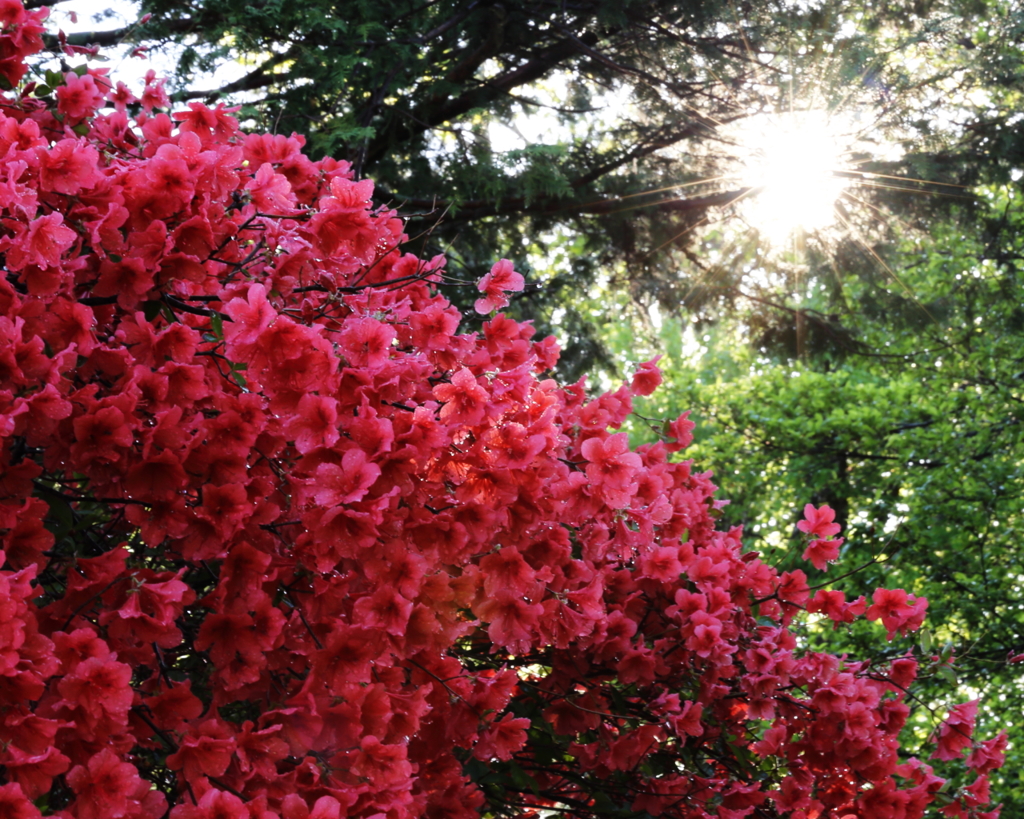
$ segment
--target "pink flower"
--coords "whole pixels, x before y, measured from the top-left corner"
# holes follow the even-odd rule
[[[663,376],[656,363],[664,356],[660,355],[653,359],[641,364],[638,371],[634,374],[631,386],[634,394],[644,396],[650,396],[663,381]]]
[[[1004,731],[994,738],[977,744],[968,757],[966,764],[970,768],[975,769],[978,774],[982,775],[1001,767],[1005,761],[1005,751],[1008,744],[1008,734]]]
[[[486,599],[474,607],[474,612],[480,619],[488,624],[488,635],[494,645],[503,646],[516,654],[528,651],[540,622],[539,618],[544,612],[544,607],[539,603],[531,603],[520,598],[504,597]]]
[[[932,758],[943,760],[957,759],[965,748],[970,747],[972,743],[971,736],[973,732],[978,708],[978,699],[952,707],[949,714],[933,737],[937,744],[937,750],[933,753]]]
[[[73,245],[77,238],[75,231],[65,226],[62,214],[58,212],[53,212],[35,219],[29,223],[27,231],[18,237],[7,252],[6,256],[8,267],[13,270],[22,270],[26,265],[34,264],[42,267],[57,266],[63,253]]]
[[[43,190],[72,195],[87,187],[95,185],[101,178],[96,168],[99,155],[94,148],[81,144],[80,140],[64,139],[47,148],[36,148],[36,154],[40,162],[40,185]]]
[[[590,438],[583,442],[581,449],[583,456],[590,462],[585,468],[587,477],[609,505],[616,508],[626,507],[637,490],[635,476],[642,466],[642,460],[640,456],[630,451],[626,433],[618,433],[605,439],[597,438]]]
[[[80,77],[73,72],[68,72],[65,76],[65,84],[56,89],[58,112],[64,115],[67,119],[67,124],[74,125],[91,117],[103,102],[103,94],[92,76],[88,74]]]
[[[820,540],[812,540],[803,554],[803,559],[809,561],[819,570],[826,571],[827,563],[835,561],[839,554],[839,547],[843,542],[843,538]]]
[[[170,102],[164,86],[166,81],[164,78],[157,79],[155,71],[151,70],[146,73],[146,85],[140,101],[143,108],[147,111],[151,111],[156,108],[170,108]]]
[[[286,177],[274,171],[273,166],[269,163],[262,163],[259,168],[254,178],[247,183],[245,188],[250,194],[253,203],[259,211],[272,213],[282,211],[289,211],[294,207],[295,199],[291,186]]]
[[[442,421],[470,425],[480,423],[485,416],[488,397],[487,392],[468,369],[462,368],[453,375],[449,384],[442,383],[434,386],[433,395],[438,401],[445,402],[439,414]]]
[[[835,513],[828,505],[822,505],[818,510],[811,504],[807,504],[804,509],[804,520],[798,521],[797,528],[802,532],[826,539],[838,533],[841,529],[839,524],[834,523]]]
[[[877,589],[872,596],[873,604],[867,611],[867,619],[872,621],[881,619],[888,633],[887,637],[891,640],[897,631],[903,636],[908,631],[917,630],[923,623],[928,602],[924,597],[916,598],[901,589]]]
[[[689,420],[690,411],[688,410],[681,415],[675,420],[666,424],[666,436],[674,441],[665,444],[666,449],[671,452],[679,451],[689,446],[693,440],[693,436],[692,432],[696,425],[694,422]]]
[[[823,613],[836,623],[836,627],[841,623],[853,622],[856,617],[862,615],[866,607],[866,599],[862,596],[851,603],[846,602],[845,595],[842,591],[821,589],[817,591],[813,598],[807,603],[807,611],[813,613]]]
[[[370,487],[382,473],[376,464],[368,461],[362,449],[354,448],[346,451],[342,457],[340,465],[332,463],[322,463],[316,468],[312,494],[317,505],[328,507],[357,502],[365,496]]]
[[[392,343],[396,336],[394,327],[370,317],[360,317],[348,320],[340,334],[339,340],[349,365],[355,367],[365,367],[372,371],[380,369],[388,359],[392,350]]]
[[[18,783],[14,782],[0,787],[0,814],[11,819],[41,819],[41,814],[35,806],[25,795]]]
[[[199,800],[198,804],[194,805],[188,802],[178,805],[171,811],[170,819],[234,819],[248,819],[249,813],[244,804],[239,798],[230,793],[211,788]]]
[[[138,100],[127,86],[123,82],[118,81],[115,88],[107,92],[106,99],[114,104],[115,109],[122,112],[126,110],[127,106],[138,101]]]
[[[495,757],[506,762],[514,753],[525,745],[527,737],[526,731],[530,726],[530,720],[525,718],[515,718],[510,714],[505,714],[501,720],[493,723],[480,738],[474,750],[474,756],[481,760],[487,761]]]
[[[134,765],[122,761],[109,747],[105,747],[96,755],[89,759],[87,767],[80,765],[73,768],[67,775],[67,782],[77,794],[76,807],[77,816],[81,819],[112,819],[126,815],[130,807],[129,799],[143,784]]]
[[[504,292],[511,291],[522,291],[524,287],[524,279],[522,275],[514,271],[512,262],[505,258],[493,265],[489,273],[482,278],[478,284],[478,289],[485,294],[483,298],[479,299],[475,302],[475,310],[481,314],[487,314],[508,305],[509,301]]]

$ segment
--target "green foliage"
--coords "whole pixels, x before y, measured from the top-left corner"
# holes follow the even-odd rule
[[[979,731],[1011,730],[1011,750],[1005,771],[992,786],[1012,816],[1024,805],[1024,786],[1015,772],[1024,769],[1024,736],[1015,717],[1024,707],[1024,674],[1007,659],[1024,652],[1024,604],[1020,603],[1024,571],[1024,333],[1024,209],[1017,186],[981,189],[974,223],[934,222],[929,235],[909,232],[893,237],[885,261],[869,276],[863,269],[813,268],[806,272],[808,311],[834,289],[841,290],[848,312],[842,317],[858,346],[839,351],[824,344],[812,345],[804,360],[751,347],[743,340],[762,319],[754,309],[706,329],[667,321],[642,350],[627,342],[619,324],[611,324],[604,338],[620,352],[619,363],[641,360],[656,349],[668,352],[662,363],[668,383],[639,410],[650,423],[635,425],[633,438],[653,440],[660,431],[657,421],[690,408],[699,425],[689,454],[699,462],[727,465],[715,478],[732,504],[724,509],[726,522],[743,525],[747,543],[781,569],[803,568],[814,584],[856,569],[850,588],[900,587],[929,599],[930,640],[937,658],[956,654],[956,675],[939,659],[931,673],[936,689],[959,681],[964,695],[984,697]],[[794,526],[805,502],[832,506],[847,538],[836,566],[825,576],[805,563],[783,535]],[[932,725],[929,709],[942,710],[944,698],[925,683],[917,692],[922,742]],[[868,645],[877,635],[850,632],[851,647]],[[794,316],[780,304],[778,321],[793,324]]]

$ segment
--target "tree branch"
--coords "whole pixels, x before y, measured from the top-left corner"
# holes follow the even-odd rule
[[[655,138],[643,144],[636,146],[628,152],[609,162],[595,168],[570,183],[574,189],[587,185],[614,170],[636,159],[642,158],[703,132],[748,116],[750,115],[745,113],[715,121],[698,114],[697,119],[670,135],[662,138]]]
[[[266,60],[258,67],[241,78],[216,89],[198,90],[187,90],[174,95],[174,99],[182,101],[193,99],[216,99],[223,96],[241,91],[248,91],[266,87],[283,77],[267,72],[271,69],[292,57],[292,49],[282,54],[276,54]]]
[[[580,52],[585,54],[609,68],[619,73],[630,75],[648,82],[654,87],[662,87],[676,90],[666,81],[640,69],[619,63],[582,41],[562,26],[557,26],[558,30],[567,35],[567,39],[576,44]]]
[[[108,46],[117,45],[125,40],[139,28],[138,22],[117,29],[86,32],[79,32],[68,34],[66,38],[69,45],[82,46]],[[169,21],[164,24],[168,33],[185,33],[193,30],[197,26],[196,21],[190,18]],[[60,49],[56,36],[44,34],[43,39],[49,49]]]
[[[468,17],[479,4],[476,0],[464,9],[458,12],[443,23],[440,24],[417,39],[417,42],[423,44],[439,36]]]
[[[410,115],[392,127],[384,130],[372,140],[366,151],[366,160],[369,165],[388,153],[397,144],[403,143],[416,134],[433,128],[458,117],[478,107],[484,107],[512,89],[538,80],[563,61],[579,53],[579,47],[573,40],[564,39],[539,53],[523,65],[478,85],[449,100],[438,94],[412,111]],[[582,37],[583,42],[597,43],[597,36],[589,32]]]
[[[659,201],[628,205],[621,198],[615,197],[586,202],[568,201],[551,197],[545,197],[528,206],[522,197],[504,200],[499,204],[489,204],[479,200],[463,204],[446,220],[450,223],[457,222],[467,222],[489,217],[512,214],[539,215],[570,214],[604,215],[631,208],[644,208],[655,207],[667,213],[695,212],[717,207],[725,207],[738,201],[755,189],[745,187],[705,196],[686,198],[670,198]]]

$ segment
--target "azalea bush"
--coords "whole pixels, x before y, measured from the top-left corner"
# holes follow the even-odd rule
[[[460,315],[438,291],[445,262],[404,253],[403,224],[343,162],[307,159],[301,137],[242,133],[230,109],[193,104],[171,115],[160,81],[153,77],[139,96],[94,68],[30,75],[25,59],[41,49],[44,14],[0,1],[0,74],[10,87],[0,106],[0,496],[0,815],[17,819],[244,819],[514,815],[714,817],[920,817],[933,805],[950,817],[994,817],[986,775],[1001,763],[1005,737],[974,739],[975,702],[957,705],[936,726],[928,752],[943,770],[901,748],[917,674],[947,667],[948,656],[915,658],[898,642],[924,620],[927,602],[894,588],[851,599],[742,551],[739,530],[720,531],[712,476],[680,458],[694,427],[685,415],[664,425],[662,441],[632,451],[621,427],[636,395],[649,395],[662,379],[655,361],[642,366],[628,385],[596,397],[544,377],[558,358],[557,344],[499,313],[524,279],[503,260],[479,283],[482,330],[460,334]],[[878,655],[856,659],[806,649],[807,619],[841,628],[859,618],[880,622]],[[820,572],[839,554],[833,511],[808,505],[802,524],[804,558]]]

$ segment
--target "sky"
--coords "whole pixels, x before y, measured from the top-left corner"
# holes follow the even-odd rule
[[[51,7],[47,28],[51,30],[59,29],[69,34],[77,32],[117,29],[129,24],[138,18],[138,4],[124,0],[69,0]],[[126,48],[111,48],[100,53],[110,61],[102,64],[110,68],[115,79],[122,80],[135,91],[144,83],[144,75],[151,67],[161,73],[165,73],[174,62],[163,55],[154,55],[156,59],[141,59],[129,57]]]
[[[51,6],[47,29],[52,30],[62,29],[67,34],[85,31],[101,31],[121,28],[137,20],[139,16],[139,3],[128,0],[67,0]],[[153,68],[159,76],[172,76],[177,60],[178,48],[150,52],[146,58],[130,57],[130,48],[125,47],[104,48],[100,53],[108,62],[94,62],[90,65],[110,67],[112,79],[123,81],[134,93],[142,90],[146,72]],[[244,68],[236,64],[228,64],[197,87],[214,87],[229,82],[245,73]]]

